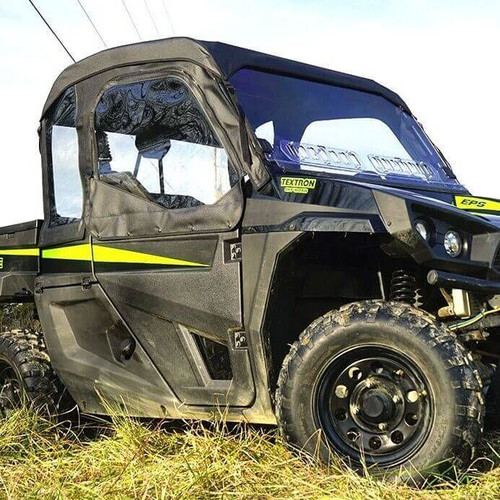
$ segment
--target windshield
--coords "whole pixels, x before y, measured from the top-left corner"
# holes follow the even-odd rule
[[[241,69],[232,76],[231,82],[248,119],[267,153],[268,159],[274,162],[283,170],[293,169],[314,172],[326,172],[372,182],[380,182],[397,186],[413,186],[460,191],[464,189],[458,182],[450,168],[412,116],[381,96],[361,91],[250,69]]]

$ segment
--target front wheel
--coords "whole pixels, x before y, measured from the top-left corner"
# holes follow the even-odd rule
[[[322,459],[329,462],[333,453],[345,457],[353,467],[361,470],[364,465],[388,472],[404,469],[406,477],[420,478],[435,472],[442,472],[452,464],[463,467],[469,463],[482,432],[484,409],[481,380],[467,351],[452,332],[437,324],[430,315],[407,305],[393,302],[366,301],[349,305],[326,314],[308,327],[293,345],[283,364],[279,379],[276,399],[279,424],[288,442],[314,454],[318,449]]]

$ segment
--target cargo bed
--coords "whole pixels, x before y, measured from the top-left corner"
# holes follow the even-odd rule
[[[32,300],[35,279],[39,271],[39,256],[38,241],[42,220],[34,220],[9,226],[0,227],[0,302],[22,302]]]

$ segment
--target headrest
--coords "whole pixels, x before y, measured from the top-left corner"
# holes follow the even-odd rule
[[[171,145],[170,141],[163,127],[152,127],[145,130],[137,135],[135,141],[135,145],[139,153],[145,158],[158,159],[162,159],[167,153]]]

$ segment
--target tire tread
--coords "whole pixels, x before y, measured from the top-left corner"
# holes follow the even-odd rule
[[[282,404],[292,392],[293,379],[290,375],[302,361],[301,356],[314,347],[321,337],[327,336],[333,332],[331,325],[347,326],[355,320],[370,323],[382,314],[395,323],[404,324],[409,334],[415,335],[425,342],[431,349],[438,351],[448,370],[457,372],[453,378],[455,382],[451,387],[455,394],[455,400],[461,402],[460,409],[457,413],[457,423],[453,433],[455,437],[452,441],[446,453],[457,467],[462,468],[474,458],[476,448],[482,435],[485,410],[482,381],[471,354],[455,335],[442,324],[437,323],[431,314],[402,303],[375,301],[361,301],[344,306],[337,310],[333,310],[318,318],[300,334],[299,339],[295,341],[284,360],[279,376],[275,400],[277,420],[285,439],[294,434],[295,426],[290,417],[289,406]]]
[[[12,330],[0,332],[0,354],[11,364],[15,366],[21,377],[28,404],[42,414],[48,416],[54,416],[59,412],[64,390],[62,384],[53,370],[42,333],[32,330]]]

